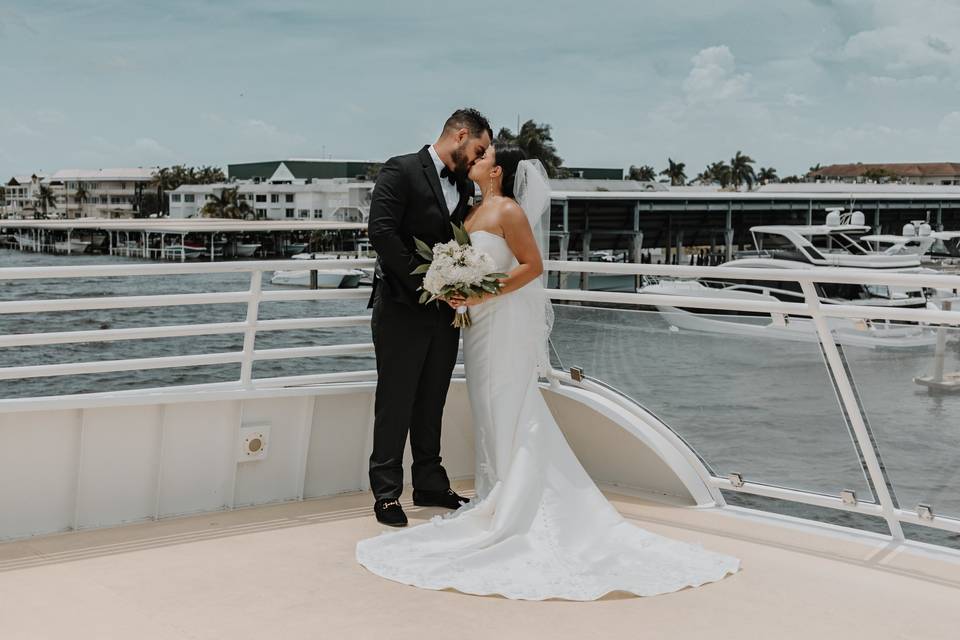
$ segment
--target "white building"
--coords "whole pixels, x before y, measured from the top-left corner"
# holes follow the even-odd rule
[[[274,179],[264,182],[229,182],[200,185],[182,185],[168,194],[170,218],[188,218],[201,217],[204,205],[225,190],[237,189],[239,200],[248,204],[257,219],[319,219],[341,222],[367,222],[371,193],[374,183],[344,179],[288,180],[278,179],[275,174]]]
[[[149,191],[155,168],[122,168],[115,169],[81,170],[71,169],[58,171],[50,176],[14,176],[4,185],[6,194],[1,214],[9,218],[32,218],[41,214],[43,208],[37,201],[42,185],[50,189],[54,202],[47,204],[47,218],[67,218],[90,217],[117,218],[132,217],[138,209],[143,193]]]
[[[46,181],[54,191],[57,202],[58,213],[63,217],[96,217],[113,218],[132,217],[139,207],[143,193],[149,190],[156,168],[122,168],[116,169],[81,170],[70,169],[57,171]]]
[[[40,174],[25,176],[12,176],[4,185],[4,198],[0,205],[0,216],[7,217],[33,217],[35,209],[36,199],[39,193],[39,188],[47,176]]]

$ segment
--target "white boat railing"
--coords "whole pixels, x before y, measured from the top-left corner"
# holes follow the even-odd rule
[[[12,280],[240,273],[249,274],[249,287],[242,291],[0,301],[0,314],[42,314],[46,312],[228,304],[246,304],[246,319],[241,322],[218,322],[110,329],[0,334],[0,348],[172,337],[243,334],[242,348],[236,351],[83,362],[0,367],[0,380],[221,364],[240,364],[239,380],[210,386],[239,390],[285,383],[354,381],[376,375],[373,371],[332,373],[276,378],[254,378],[251,372],[256,361],[372,353],[374,345],[367,343],[256,349],[256,338],[260,332],[364,326],[370,322],[368,314],[337,317],[259,319],[261,303],[298,300],[365,299],[370,293],[364,289],[324,290],[262,290],[263,272],[290,268],[289,260],[198,263],[23,267],[0,269],[0,282]],[[830,318],[875,319],[960,327],[960,312],[931,309],[906,309],[845,305],[821,305],[815,283],[859,283],[960,291],[960,276],[867,271],[854,269],[754,269],[637,264],[546,261],[547,271],[632,276],[664,276],[683,279],[718,278],[796,282],[801,286],[803,303],[562,289],[547,289],[552,300],[634,307],[655,305],[804,316],[811,319],[833,384],[846,415],[876,497],[876,502],[840,497],[757,482],[736,476],[710,478],[713,488],[884,517],[893,540],[904,540],[903,522],[960,533],[960,519],[921,510],[911,511],[898,507],[888,488],[891,484],[880,461],[879,452],[843,358],[826,319]],[[371,259],[298,260],[297,268],[319,270],[370,267],[375,263]],[[556,370],[554,379],[584,385],[603,383]],[[29,398],[0,399],[0,412],[13,409]]]

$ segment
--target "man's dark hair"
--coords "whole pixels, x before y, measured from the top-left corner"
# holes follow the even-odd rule
[[[456,131],[462,128],[466,128],[472,137],[480,137],[485,130],[493,141],[493,132],[488,120],[478,110],[471,108],[463,108],[455,111],[446,121],[444,125],[444,131]]]

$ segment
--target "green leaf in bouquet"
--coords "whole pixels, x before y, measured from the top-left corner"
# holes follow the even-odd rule
[[[483,282],[485,283],[480,284],[484,291],[491,293],[499,293],[499,287],[492,283],[488,282]]]
[[[430,298],[431,295],[429,291],[424,291],[421,295],[419,299],[419,304],[424,304],[428,302]]]
[[[433,260],[433,252],[431,248],[424,242],[415,237],[414,236],[414,240],[418,255],[429,262]]]
[[[509,277],[508,276],[508,274],[502,273],[493,273],[485,275],[485,278],[497,279],[501,279]]]
[[[454,223],[451,223],[454,235],[455,240],[461,245],[470,245],[471,243],[469,236],[463,225],[458,225]]]
[[[431,265],[429,264],[421,264],[411,272],[411,275],[425,274],[429,269]]]

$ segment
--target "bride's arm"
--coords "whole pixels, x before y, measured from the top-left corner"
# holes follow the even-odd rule
[[[508,199],[499,213],[500,226],[506,241],[518,263],[501,281],[502,285],[499,294],[486,294],[469,298],[465,303],[469,306],[482,302],[496,295],[501,295],[519,289],[541,275],[543,271],[543,266],[539,248],[525,213],[517,203]]]

